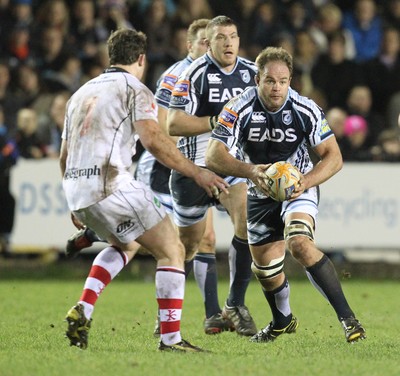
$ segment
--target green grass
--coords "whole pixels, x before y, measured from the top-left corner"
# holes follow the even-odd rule
[[[0,280],[0,376],[50,376],[157,375],[161,376],[184,375],[317,375],[321,376],[340,375],[383,375],[388,376],[400,374],[400,323],[398,316],[400,311],[399,286],[397,281],[386,281],[345,280],[343,284],[348,300],[367,330],[367,340],[351,345],[346,343],[343,332],[331,308],[327,303],[306,280],[292,280],[291,285],[291,307],[301,322],[297,333],[283,336],[273,343],[265,344],[250,343],[248,338],[240,337],[233,333],[226,333],[216,336],[207,336],[202,332],[203,308],[199,291],[193,280],[188,280],[182,322],[182,331],[184,338],[213,352],[209,354],[181,354],[161,353],[157,351],[157,341],[152,335],[156,310],[154,283],[131,280],[115,280],[104,292],[97,304],[90,336],[89,347],[85,352],[69,345],[64,337],[65,325],[63,319],[67,310],[75,303],[81,292],[83,280],[26,280]],[[269,308],[256,281],[251,281],[246,302],[259,328],[265,326],[270,320]],[[228,286],[226,281],[221,281],[219,293],[221,302],[226,295]]]

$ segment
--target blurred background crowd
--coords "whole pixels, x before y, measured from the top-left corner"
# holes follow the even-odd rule
[[[66,102],[78,87],[104,70],[108,65],[106,42],[110,32],[120,27],[137,28],[148,35],[148,63],[144,81],[153,92],[158,78],[167,67],[186,56],[186,29],[192,21],[199,18],[210,18],[222,14],[229,16],[237,23],[241,40],[240,56],[253,60],[262,49],[269,45],[285,47],[293,56],[295,68],[291,86],[302,94],[315,100],[324,110],[340,145],[345,161],[375,162],[379,161],[400,162],[399,114],[400,110],[400,0],[337,0],[137,0],[0,0],[0,234],[9,233],[12,225],[15,202],[9,191],[10,170],[19,158],[37,159],[58,157]]]

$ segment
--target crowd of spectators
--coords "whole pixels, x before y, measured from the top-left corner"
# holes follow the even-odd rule
[[[253,60],[262,49],[269,45],[285,47],[293,56],[295,65],[291,87],[315,100],[324,110],[339,143],[345,161],[381,161],[400,162],[400,0],[217,0],[0,0],[0,176],[1,204],[0,239],[2,243],[12,224],[14,202],[9,191],[9,174],[18,157],[31,159],[58,158],[66,102],[78,87],[104,70],[108,65],[106,41],[111,31],[121,27],[135,28],[144,31],[148,37],[147,69],[144,81],[153,92],[160,74],[173,63],[186,56],[186,29],[195,18],[210,18],[222,14],[229,16],[237,23],[241,40],[241,56]]]

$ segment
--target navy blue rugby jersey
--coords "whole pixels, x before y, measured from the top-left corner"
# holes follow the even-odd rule
[[[334,135],[330,128],[323,111],[315,102],[308,98],[300,95],[294,90],[289,88],[287,99],[282,107],[277,112],[271,112],[267,110],[259,99],[256,87],[251,87],[231,100],[222,110],[218,118],[218,126],[214,129],[211,137],[224,143],[236,158],[254,164],[263,164],[272,163],[283,160],[287,161],[298,167],[302,173],[306,173],[312,169],[313,165],[309,153],[307,144],[313,148]],[[249,182],[249,194],[254,184]]]
[[[175,63],[164,71],[160,77],[157,82],[157,87],[155,95],[156,100],[158,105],[167,109],[169,108],[170,99],[171,99],[172,92],[180,74],[194,61],[189,55],[185,58]]]
[[[242,92],[247,88],[255,85],[255,76],[257,69],[256,64],[244,58],[238,57],[235,68],[229,73],[225,72],[214,59],[213,60],[208,53],[197,59],[180,75],[172,93],[169,108],[182,110],[191,115],[195,115],[199,117],[217,115],[222,109],[225,104],[232,98]],[[178,147],[185,156],[199,166],[205,166],[205,154],[211,131],[197,136],[189,137],[181,137],[178,143]],[[190,123],[186,126],[190,127]]]

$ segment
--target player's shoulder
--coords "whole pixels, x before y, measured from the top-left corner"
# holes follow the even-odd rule
[[[238,57],[238,61],[239,65],[241,65],[253,70],[255,72],[257,72],[257,67],[256,63],[246,58],[239,56]]]
[[[289,88],[289,99],[291,102],[294,108],[295,109],[307,115],[312,116],[318,116],[322,111],[322,110],[315,101],[307,97],[300,94],[295,90],[291,88]]]

